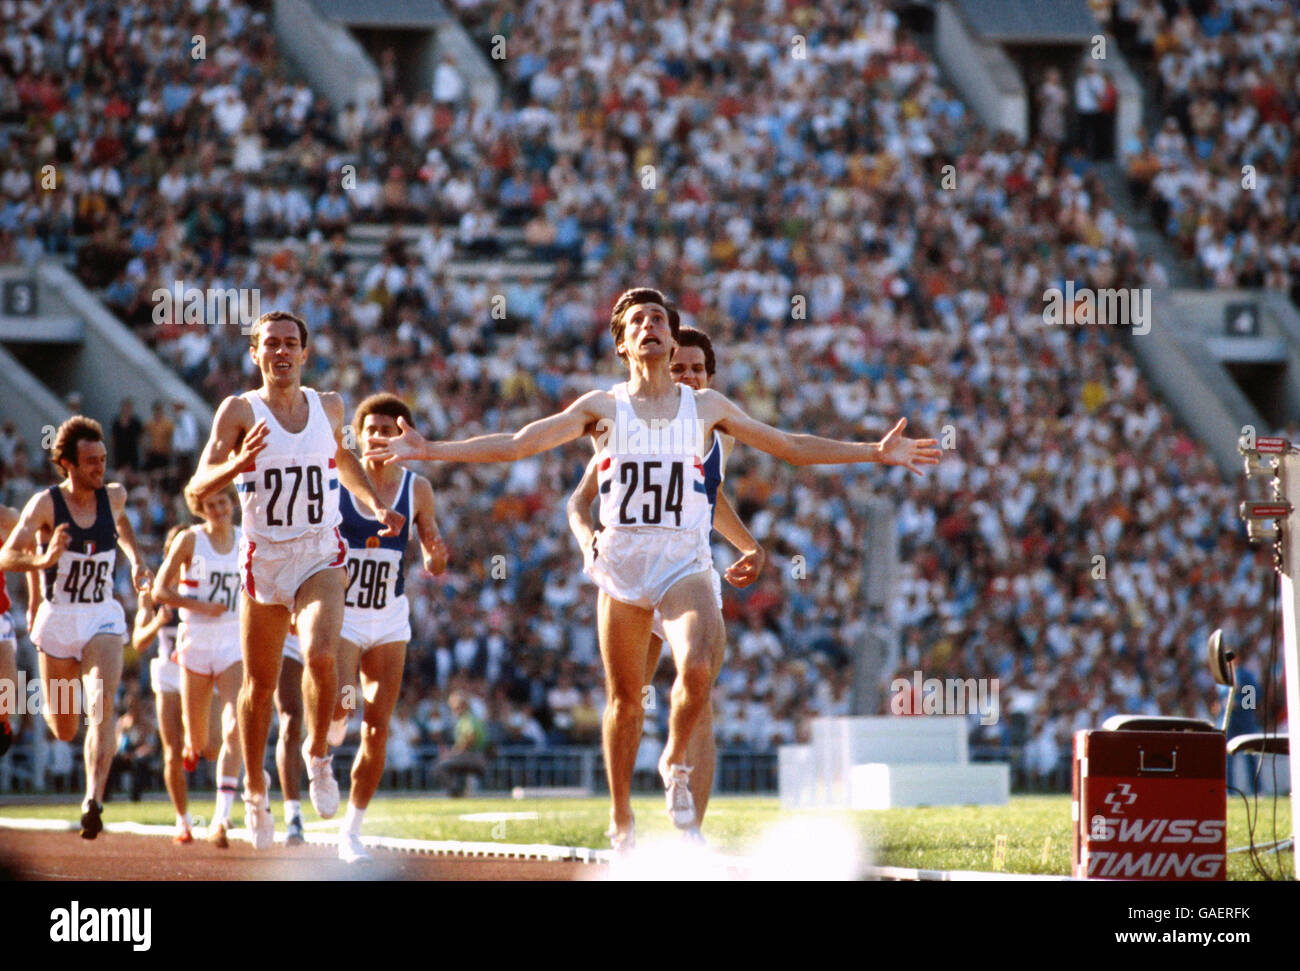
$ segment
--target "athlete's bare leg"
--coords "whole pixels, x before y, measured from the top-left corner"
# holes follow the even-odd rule
[[[725,647],[725,629],[708,570],[680,579],[669,589],[660,604],[665,633],[678,671],[672,689],[668,740],[660,765],[690,765],[688,746],[697,724],[710,704],[713,683],[721,668]]]
[[[54,738],[68,743],[74,739],[80,725],[85,700],[72,697],[72,689],[75,684],[77,694],[81,693],[81,664],[77,659],[53,657],[43,652],[37,653],[43,694],[42,715]]]
[[[237,779],[243,763],[243,754],[240,748],[239,726],[236,711],[243,674],[242,663],[235,663],[216,677],[216,683],[221,712],[221,746],[217,761],[218,778]]]
[[[295,610],[305,669],[303,688],[306,735],[310,754],[316,759],[328,755],[327,733],[337,698],[337,652],[342,624],[346,586],[346,573],[342,568],[320,570],[305,580],[297,592]]]
[[[164,779],[167,791],[178,816],[185,816],[187,809],[187,785],[182,759],[184,736],[181,696],[178,692],[156,692],[155,697],[159,732],[163,751]]]
[[[10,721],[12,715],[16,715],[18,686],[18,674],[15,648],[12,642],[4,641],[0,643],[0,686],[9,690],[0,690],[0,725]]]
[[[220,753],[221,740],[223,735],[220,706],[209,704],[208,729],[207,737],[208,741],[206,746],[201,752],[202,757],[211,763],[216,764]]]
[[[710,696],[699,716],[688,742],[684,763],[692,767],[689,785],[696,810],[697,827],[702,825],[711,791],[716,761],[716,745],[714,733],[711,691]]]
[[[648,641],[644,679],[644,685],[652,685],[661,657],[663,642],[657,635],[651,634]]]
[[[338,682],[338,696],[332,717],[335,721],[350,717],[356,705],[359,667],[362,655],[359,647],[351,641],[341,638],[339,642],[337,660]]]
[[[240,631],[244,673],[238,704],[238,725],[245,768],[245,788],[248,795],[265,796],[265,782],[261,768],[264,762],[266,742],[269,734],[272,701],[280,674],[284,640],[289,630],[290,616],[289,608],[276,604],[258,604],[245,593],[242,597],[240,616]]]
[[[607,703],[602,725],[602,737],[606,769],[611,798],[611,819],[615,832],[626,832],[634,822],[630,802],[631,781],[640,740],[644,713],[642,690],[652,611],[614,600],[601,591],[598,595],[598,633],[606,680]]]
[[[278,685],[275,695],[275,703],[279,718],[279,732],[276,748],[276,763],[283,798],[288,801],[298,801],[300,797],[301,778],[304,771],[304,764],[301,753],[303,734],[303,699],[302,690],[303,666],[297,660],[285,657],[283,661]]]
[[[185,747],[194,759],[209,750],[211,709],[214,680],[213,676],[194,672],[182,666],[180,674],[183,721],[185,728]]]
[[[697,825],[702,825],[710,796],[716,761],[716,746],[713,722],[712,697],[705,707],[691,734],[686,756],[687,764],[693,767],[689,785],[697,812]],[[662,640],[651,634],[645,672],[645,685],[651,685],[660,660]]]
[[[117,746],[117,722],[114,703],[123,665],[123,640],[121,635],[100,634],[91,638],[84,647],[81,664],[84,702],[86,710],[86,729],[84,751],[87,789],[86,797],[102,804],[109,771]]]
[[[359,809],[366,809],[383,775],[390,717],[400,694],[406,649],[406,642],[392,642],[376,646],[360,656],[360,673],[364,697],[363,722],[361,732],[361,743],[352,770],[349,803]]]

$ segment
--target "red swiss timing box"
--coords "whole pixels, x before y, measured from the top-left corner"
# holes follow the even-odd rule
[[[1077,877],[1150,880],[1224,880],[1226,872],[1226,738],[1219,732],[1084,731],[1075,733],[1073,751],[1073,875]]]

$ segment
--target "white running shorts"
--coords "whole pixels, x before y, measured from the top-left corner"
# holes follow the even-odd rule
[[[181,674],[180,667],[173,658],[164,659],[155,656],[150,663],[151,684],[155,693],[181,693]]]
[[[242,661],[239,623],[235,622],[201,623],[181,622],[178,626],[176,646],[176,659],[179,665],[192,673],[209,676],[219,675],[233,665]]]
[[[347,546],[337,529],[315,531],[293,540],[276,543],[249,537],[246,533],[241,536],[239,560],[244,590],[258,604],[279,604],[293,611],[298,590],[307,579],[323,570],[342,567],[346,561]]]
[[[363,653],[378,645],[395,642],[410,642],[411,634],[409,602],[404,593],[383,609],[345,608],[340,638],[357,645]]]
[[[616,600],[648,609],[656,609],[665,594],[676,582],[687,576],[712,569],[712,558],[707,535],[701,531],[652,528],[637,530],[609,528],[598,533],[594,560],[583,570],[607,595]]]
[[[30,637],[39,650],[51,657],[81,660],[84,647],[94,637],[103,634],[112,635],[124,641],[127,630],[124,611],[119,601],[112,600],[89,607],[52,606],[48,601],[43,601],[38,608]]]

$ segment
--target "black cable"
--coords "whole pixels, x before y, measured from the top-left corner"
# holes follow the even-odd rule
[[[1255,829],[1256,817],[1252,815],[1250,802],[1245,792],[1233,786],[1228,786],[1227,790],[1236,794],[1242,798],[1247,820],[1250,860],[1255,871],[1263,880],[1272,881],[1272,877],[1263,864],[1260,853],[1257,848],[1254,833]],[[1225,878],[1227,864],[1225,858]]]

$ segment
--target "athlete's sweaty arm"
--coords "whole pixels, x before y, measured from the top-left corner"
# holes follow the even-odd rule
[[[241,470],[252,461],[266,446],[269,429],[264,421],[254,422],[252,407],[242,397],[232,396],[223,401],[214,419],[211,435],[185,493],[194,508],[201,508],[204,500],[234,482]]]
[[[132,648],[138,653],[142,653],[171,619],[172,610],[165,606],[155,606],[149,595],[146,593],[139,597],[139,604],[134,622],[132,634]]]
[[[118,533],[118,546],[126,555],[131,565],[132,579],[135,590],[140,591],[148,588],[152,581],[152,576],[139,549],[132,525],[125,513],[127,494],[125,487],[118,483],[110,483],[107,487],[108,497]]]
[[[53,517],[53,505],[46,490],[42,490],[29,500],[0,550],[0,571],[18,572],[43,570],[55,564],[70,543],[69,524],[62,524],[55,530],[44,553],[36,553],[37,541],[40,531],[48,531]]]
[[[70,534],[66,523],[51,533],[53,518],[53,503],[47,490],[42,490],[29,499],[20,516],[18,523],[9,534],[0,552],[0,570],[26,570],[28,596],[27,617],[28,630],[33,627],[37,611],[43,600],[43,590],[39,571],[54,564],[70,542]],[[45,553],[38,555],[35,551],[41,533],[50,534]]]
[[[403,434],[393,439],[375,438],[371,447],[366,453],[367,458],[386,464],[391,461],[416,460],[458,462],[504,462],[518,460],[562,445],[592,431],[602,419],[611,420],[613,411],[612,398],[608,392],[592,391],[582,396],[561,412],[531,423],[514,433],[496,433],[453,442],[429,442],[400,418],[398,422]]]
[[[377,520],[385,527],[378,534],[385,537],[398,535],[405,523],[405,517],[391,509],[380,499],[361,463],[353,453],[344,446],[343,433],[345,408],[341,396],[334,392],[320,394],[321,405],[330,423],[336,442],[335,460],[341,484],[351,493],[364,501],[374,512]]]
[[[412,494],[411,498],[416,531],[419,539],[424,567],[430,574],[439,575],[445,571],[448,560],[448,550],[442,538],[436,521],[434,495],[431,483],[422,476],[416,476],[411,483]]]
[[[385,528],[380,531],[380,536],[394,536],[399,534],[405,523],[405,517],[385,505],[378,497],[360,462],[352,452],[342,446],[341,438],[336,457],[336,462],[341,483],[352,494],[359,497],[374,511],[376,518]]]
[[[742,556],[727,568],[725,576],[729,583],[738,588],[743,588],[753,583],[757,578],[765,561],[765,552],[740,519],[726,496],[719,490],[715,512],[713,526]]]
[[[846,464],[866,462],[903,466],[920,475],[920,466],[937,464],[942,454],[935,439],[909,439],[901,436],[908,420],[902,418],[880,442],[851,442],[783,431],[753,418],[724,396],[713,390],[697,391],[697,401],[703,422],[713,421],[715,430],[731,435],[737,440],[795,465],[830,464]]]
[[[598,494],[597,460],[594,456],[586,466],[582,480],[566,502],[567,521],[578,542],[586,564],[590,563],[588,554],[593,552],[593,544],[596,538],[595,521],[591,510]]]
[[[154,601],[160,605],[186,609],[210,617],[219,617],[227,611],[227,605],[218,601],[207,601],[182,594],[178,588],[182,566],[190,563],[196,547],[196,537],[193,529],[185,529],[170,546],[165,559],[151,588]]]

